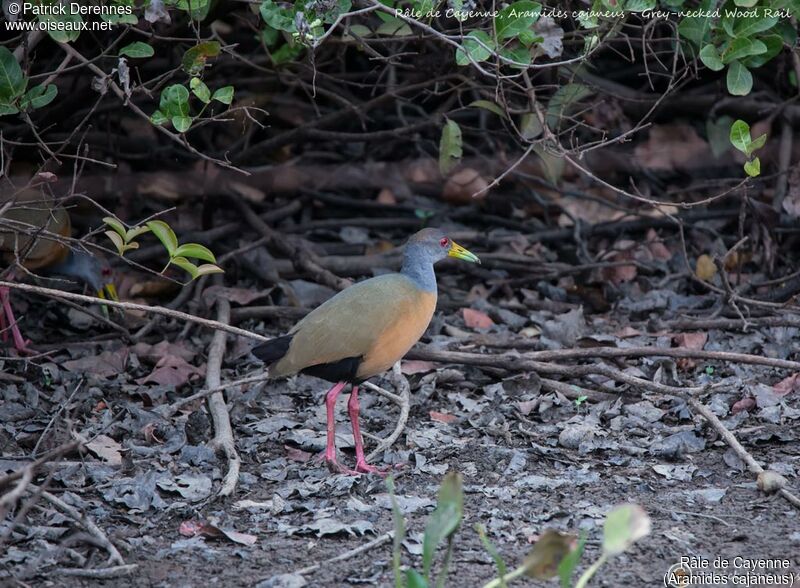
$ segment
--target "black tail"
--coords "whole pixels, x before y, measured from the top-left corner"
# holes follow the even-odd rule
[[[273,339],[264,343],[259,344],[252,349],[252,354],[267,365],[274,363],[284,357],[288,351],[293,335],[285,335]]]

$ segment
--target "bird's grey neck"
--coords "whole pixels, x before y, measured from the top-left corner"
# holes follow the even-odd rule
[[[410,279],[418,287],[424,291],[435,294],[437,293],[437,287],[436,278],[433,265],[430,261],[423,260],[415,256],[406,255],[401,271],[402,274]]]

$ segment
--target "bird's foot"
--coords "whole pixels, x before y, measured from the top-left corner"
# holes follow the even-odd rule
[[[356,465],[356,472],[360,473],[373,474],[377,474],[381,476],[385,476],[402,466],[397,466],[384,468],[380,468],[369,464],[364,460],[362,461],[358,461]]]

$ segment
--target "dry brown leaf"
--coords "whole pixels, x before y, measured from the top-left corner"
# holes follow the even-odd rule
[[[389,188],[382,188],[377,197],[377,202],[382,204],[393,205],[397,203],[397,199],[393,191]]]
[[[410,375],[421,373],[427,373],[436,369],[436,365],[434,362],[421,360],[405,360],[401,362],[401,370],[403,374]]]
[[[469,308],[463,308],[462,313],[465,324],[468,328],[477,329],[486,329],[491,327],[496,323],[484,312]]]
[[[634,150],[635,158],[642,167],[654,170],[667,170],[694,169],[705,163],[712,154],[708,143],[700,137],[692,126],[684,123],[655,125],[650,128],[648,141],[637,146]]]
[[[673,343],[678,347],[699,351],[703,349],[708,339],[708,333],[700,332],[692,332],[688,333],[681,333],[673,336]]]
[[[125,370],[129,353],[127,348],[122,347],[116,350],[106,351],[94,356],[87,356],[79,359],[63,362],[62,367],[72,372],[103,377],[110,377],[124,372]]]
[[[121,453],[122,447],[117,441],[105,435],[99,435],[85,444],[85,447],[102,460],[111,465],[121,465],[122,461],[122,457]]]
[[[447,424],[453,423],[459,419],[456,415],[434,411],[430,411],[429,413],[431,420]]]
[[[458,205],[467,205],[486,199],[489,184],[480,174],[477,170],[470,168],[461,168],[453,173],[447,180],[444,186],[442,194],[442,198],[447,202]]]
[[[776,394],[783,396],[793,392],[797,392],[800,391],[800,372],[796,372],[777,383],[772,387]]]
[[[709,281],[713,279],[717,272],[717,268],[712,257],[706,254],[703,254],[698,257],[696,264],[695,274],[700,280]]]

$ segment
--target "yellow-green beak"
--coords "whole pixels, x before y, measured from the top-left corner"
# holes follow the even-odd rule
[[[116,302],[120,301],[119,300],[115,287],[113,283],[106,283],[97,293],[97,297],[103,300],[110,300]],[[109,318],[109,311],[107,305],[103,304],[101,307],[101,311],[104,317],[107,319]]]
[[[460,245],[456,244],[455,242],[451,242],[451,246],[448,252],[448,257],[453,257],[470,262],[475,263],[480,263],[480,259],[476,255],[472,253],[468,250]]]

